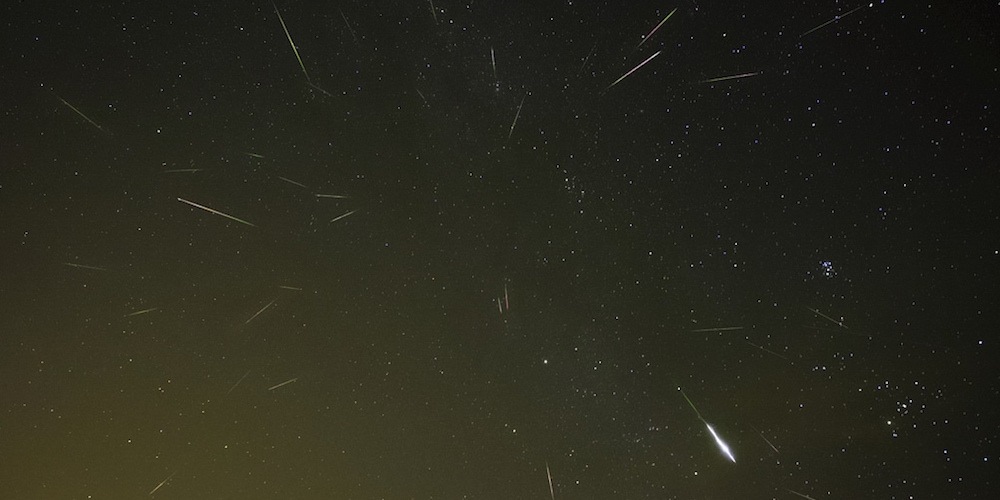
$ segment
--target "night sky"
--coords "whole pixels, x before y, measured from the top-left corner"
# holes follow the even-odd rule
[[[0,497],[14,499],[827,499],[990,498],[998,482],[1000,271],[1000,97],[1000,7],[994,2],[819,2],[353,1],[4,2],[0,23]]]

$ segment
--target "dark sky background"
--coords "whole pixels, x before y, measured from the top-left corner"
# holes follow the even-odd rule
[[[729,499],[986,498],[995,494],[998,463],[999,142],[1000,18],[996,2],[714,2],[308,1],[267,2],[4,2],[0,72],[0,497],[24,499]]]

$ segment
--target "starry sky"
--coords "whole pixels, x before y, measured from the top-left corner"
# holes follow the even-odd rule
[[[995,490],[997,467],[1000,241],[998,107],[1000,13],[995,2],[807,2],[363,1],[180,2],[5,2],[0,53],[0,380],[0,497],[25,499],[693,499],[976,498]]]

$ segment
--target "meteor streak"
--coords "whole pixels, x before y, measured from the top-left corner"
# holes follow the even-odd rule
[[[301,59],[297,50],[297,48],[293,41],[280,13],[275,4],[272,1],[272,5],[285,33],[288,40],[295,56],[302,70],[307,82],[312,82]]]
[[[708,430],[715,440],[718,447],[734,464],[736,460],[728,445],[721,439],[709,423],[702,417],[700,413],[683,391],[682,389],[681,394],[696,413],[697,417],[705,424]]]
[[[733,75],[714,78],[704,80],[698,83],[711,83],[739,79],[746,78],[759,75],[761,72],[753,72],[751,73],[745,73]]]
[[[825,27],[838,21],[846,17],[863,8],[863,6],[859,6],[849,11],[842,15],[838,15],[827,21],[807,31],[800,35],[800,38],[810,34]]]
[[[609,90],[617,84],[636,71],[646,64],[661,53],[663,51],[658,51],[652,55],[648,58],[620,77],[611,84],[605,89],[605,92]]]
[[[645,43],[667,20],[676,12],[677,8],[675,8],[655,27],[647,34],[637,46],[636,48],[641,47],[643,43]]]

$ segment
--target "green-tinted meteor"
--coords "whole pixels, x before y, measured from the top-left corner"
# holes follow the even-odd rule
[[[699,412],[688,397],[686,395],[683,390],[680,390],[681,394],[696,413],[699,419],[703,421],[704,421]]]
[[[312,82],[301,59],[297,50],[297,48],[293,41],[287,28],[275,4],[272,1],[272,4],[290,44],[295,56],[297,59],[303,72],[307,82]]]
[[[56,96],[63,104],[67,106],[77,114],[99,130],[105,133],[110,133],[102,127],[91,119],[86,115],[74,106],[65,100],[58,96]]]

